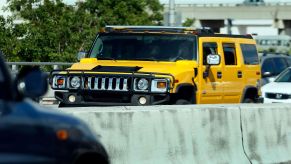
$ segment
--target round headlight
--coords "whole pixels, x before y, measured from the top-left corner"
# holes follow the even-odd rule
[[[80,77],[76,76],[75,75],[72,79],[71,77],[70,85],[74,88],[79,88],[81,84],[81,80]]]
[[[148,80],[144,79],[146,78],[142,78],[138,81],[137,86],[137,88],[140,90],[144,90],[148,89],[148,82],[149,84]]]

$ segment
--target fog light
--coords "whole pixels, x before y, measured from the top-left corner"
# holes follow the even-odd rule
[[[76,100],[76,96],[74,95],[70,95],[68,98],[69,102],[74,103]]]
[[[139,102],[141,105],[145,105],[147,102],[147,101],[146,97],[141,97],[139,98]]]

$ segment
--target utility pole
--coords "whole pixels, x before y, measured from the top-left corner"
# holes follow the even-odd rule
[[[175,19],[175,1],[173,0],[169,0],[169,26],[175,26],[175,22],[176,24]]]
[[[232,29],[231,31],[232,25],[232,19],[228,18],[227,21],[227,32],[228,34],[232,34]]]

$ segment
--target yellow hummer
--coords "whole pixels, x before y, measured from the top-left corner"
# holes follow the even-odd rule
[[[256,44],[251,35],[230,35],[213,33],[210,29],[197,29],[182,27],[144,26],[106,26],[103,30],[99,32],[90,49],[82,59],[81,56],[85,54],[79,52],[80,62],[74,64],[68,69],[51,72],[51,87],[55,90],[55,96],[60,102],[60,107],[67,106],[112,105],[145,105],[168,104],[205,104],[228,103],[240,103],[261,102],[260,93],[260,80],[261,76]]]

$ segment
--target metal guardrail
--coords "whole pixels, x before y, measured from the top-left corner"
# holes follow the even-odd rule
[[[51,66],[53,70],[59,70],[61,66],[66,66],[68,67],[72,65],[74,63],[58,62],[6,62],[6,63],[10,68],[12,75],[15,76],[19,70],[21,66],[41,66],[39,67],[47,66]],[[58,104],[58,102],[54,97],[54,92],[49,86],[48,88],[48,92],[44,95],[40,97],[39,102],[40,104],[47,105]]]
[[[178,7],[229,7],[246,6],[291,6],[291,2],[284,2],[266,3],[259,2],[257,3],[176,3],[175,6]],[[170,5],[167,3],[162,4],[166,7],[167,7]]]
[[[6,62],[6,64],[10,67],[12,72],[17,72],[19,68],[19,66],[52,66],[53,70],[57,70],[60,69],[60,66],[70,66],[74,63],[58,62]]]
[[[68,67],[72,65],[74,63],[58,62],[7,62],[5,63],[9,66],[12,76],[14,76],[18,73],[19,69],[23,66],[38,66],[43,67],[47,66],[51,67],[52,70],[58,70],[62,67]],[[54,97],[54,91],[48,85],[48,92],[44,95],[40,97],[39,102],[41,104],[45,105],[58,104],[58,102]]]

